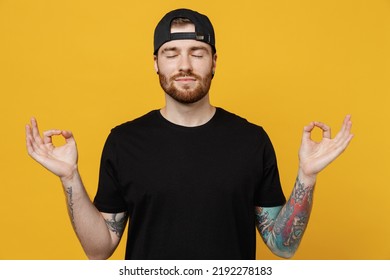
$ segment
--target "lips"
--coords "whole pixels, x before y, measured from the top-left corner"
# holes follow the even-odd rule
[[[196,79],[196,77],[190,76],[179,76],[174,78],[175,81],[186,82],[195,81]]]
[[[178,78],[180,79],[175,79],[175,81],[180,82],[192,82],[197,80],[193,78]]]
[[[201,77],[193,73],[181,73],[174,75],[172,78],[172,80],[182,82],[189,82],[199,80],[200,82],[201,78]]]

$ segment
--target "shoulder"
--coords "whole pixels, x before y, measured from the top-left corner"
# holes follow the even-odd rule
[[[144,115],[134,119],[121,124],[113,128],[112,131],[121,131],[134,128],[135,127],[141,127],[155,124],[157,122],[158,118],[158,110],[152,110]]]
[[[117,126],[111,129],[111,135],[119,135],[129,133],[131,133],[140,129],[146,129],[149,127],[155,126],[158,122],[158,110],[152,110],[144,115],[132,120],[128,121]]]
[[[154,110],[149,112],[144,115],[137,118],[118,125],[111,129],[106,140],[106,145],[119,145],[128,143],[136,139],[140,139],[141,142],[145,139],[151,139],[147,136],[156,131],[159,124],[158,110]]]
[[[245,118],[221,108],[217,108],[219,116],[218,118],[219,122],[224,124],[227,128],[232,130],[236,132],[237,133],[241,133],[266,136],[267,135],[265,131],[262,126],[253,123],[249,121]]]

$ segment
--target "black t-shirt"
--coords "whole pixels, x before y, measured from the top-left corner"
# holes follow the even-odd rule
[[[102,155],[98,191],[94,200],[95,205],[101,212],[116,213],[127,211],[131,217],[126,250],[126,259],[255,259],[256,241],[254,206],[269,207],[285,204],[285,198],[281,189],[275,153],[269,138],[262,128],[218,107],[211,121],[197,127],[185,127],[173,124],[165,119],[157,109],[139,118],[121,125],[112,130],[106,142]]]

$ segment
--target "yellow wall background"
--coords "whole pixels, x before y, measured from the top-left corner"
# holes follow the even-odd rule
[[[281,178],[286,195],[290,194],[297,170],[297,155],[303,126],[314,119],[329,123],[336,133],[346,113],[352,114],[355,138],[346,152],[319,176],[311,221],[295,259],[390,259],[390,186],[390,128],[390,0],[339,0],[317,1],[306,0],[176,1],[101,1],[0,0],[0,115],[1,119],[0,202],[0,259],[86,259],[68,220],[62,189],[58,179],[29,158],[25,150],[24,127],[31,116],[37,116],[41,129],[58,128],[72,130],[78,142],[80,169],[89,194],[93,197],[96,190],[101,149],[111,128],[163,105],[163,95],[153,68],[152,41],[154,27],[163,14],[174,8],[188,7],[209,15],[217,31],[218,67],[211,91],[212,103],[241,115],[265,128],[273,141],[278,156]],[[261,259],[275,259],[259,241],[257,257]],[[123,241],[112,259],[122,259],[124,254]]]

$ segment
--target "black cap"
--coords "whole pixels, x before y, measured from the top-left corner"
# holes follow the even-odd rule
[[[161,46],[168,41],[186,39],[191,39],[204,42],[208,44],[212,47],[213,51],[216,52],[215,43],[215,36],[213,27],[208,17],[195,11],[187,9],[178,9],[172,11],[168,13],[162,18],[158,24],[155,29],[154,36],[154,54],[156,54]],[[191,21],[195,26],[195,32],[171,33],[171,22],[176,18],[185,18]]]

